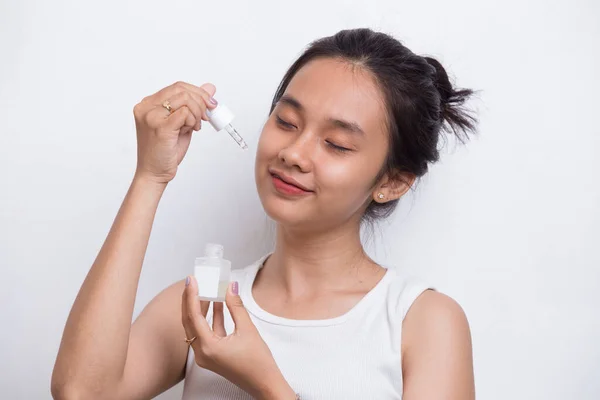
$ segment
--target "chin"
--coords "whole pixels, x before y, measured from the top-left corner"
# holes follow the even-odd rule
[[[265,193],[259,195],[265,213],[274,221],[284,226],[295,227],[300,227],[304,225],[308,225],[312,219],[311,213],[306,209],[305,205],[294,202],[281,198],[276,193]]]

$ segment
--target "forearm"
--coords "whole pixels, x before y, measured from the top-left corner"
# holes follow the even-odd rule
[[[53,390],[66,386],[91,387],[95,391],[100,391],[119,380],[124,370],[134,304],[142,265],[157,207],[166,185],[135,176],[107,237],[79,292],[69,315],[64,331],[52,378]]]
[[[292,400],[296,399],[296,394],[294,391],[282,375],[280,375],[277,377],[272,379],[267,382],[265,382],[263,386],[257,389],[258,394],[255,397],[260,400]]]

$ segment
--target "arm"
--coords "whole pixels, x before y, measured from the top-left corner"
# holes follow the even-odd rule
[[[402,346],[404,391],[403,396],[404,400],[475,400],[471,336],[466,316],[460,306],[452,299],[438,292],[426,291],[413,304],[405,318],[402,330],[403,340]]]
[[[132,386],[143,377],[154,383],[144,390],[142,385],[139,386],[142,393],[156,392],[159,387],[171,386],[180,380],[187,348],[165,340],[175,335],[174,329],[179,328],[179,338],[183,333],[179,318],[175,317],[171,323],[166,308],[169,304],[169,293],[174,292],[175,307],[170,310],[178,310],[179,289],[172,287],[160,294],[141,314],[132,328],[131,323],[140,272],[158,202],[164,190],[164,186],[142,179],[134,178],[106,240],[86,278],[75,301],[67,321],[52,377],[52,393],[55,398],[105,397],[109,389],[118,387],[117,383],[128,377],[127,387]],[[134,375],[128,372],[133,368],[138,369]],[[160,372],[159,368],[164,368],[164,374]]]
[[[157,207],[168,182],[172,180],[188,148],[193,130],[199,130],[209,99],[215,91],[214,86],[208,84],[202,88],[179,82],[146,98],[134,108],[138,146],[138,163],[135,176],[107,237],[77,296],[67,321],[52,376],[51,391],[55,399],[127,399],[148,398],[171,386],[181,379],[187,350],[182,340],[184,332],[181,326],[180,303],[181,283],[172,286],[164,291],[151,302],[132,326],[131,322],[140,273]]]

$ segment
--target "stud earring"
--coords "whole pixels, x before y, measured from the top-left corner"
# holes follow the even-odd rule
[[[385,197],[383,193],[379,192],[381,193],[378,193],[378,197],[379,199],[383,199]]]

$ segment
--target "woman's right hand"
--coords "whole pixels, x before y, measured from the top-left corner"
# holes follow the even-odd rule
[[[156,182],[166,184],[174,178],[178,167],[186,153],[190,143],[192,132],[200,130],[202,120],[208,120],[206,109],[214,109],[217,103],[212,97],[216,90],[214,85],[207,83],[199,87],[183,82],[177,82],[144,99],[134,107],[134,113],[137,135],[137,163],[136,176],[150,179]],[[163,105],[164,101],[168,101],[172,109],[170,113]]]

